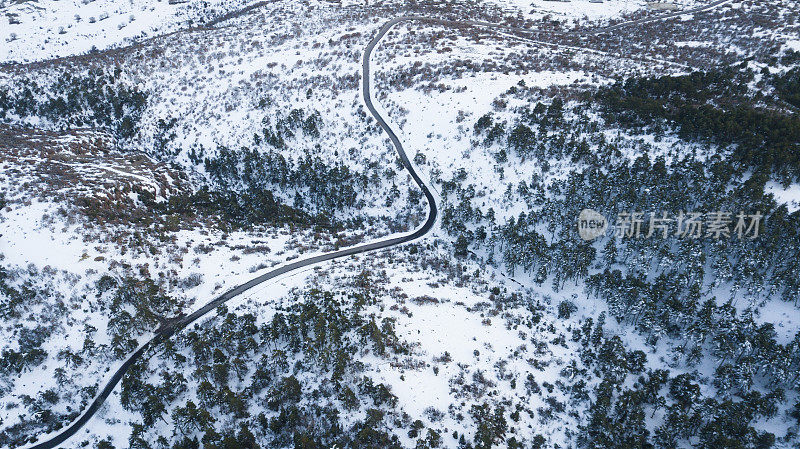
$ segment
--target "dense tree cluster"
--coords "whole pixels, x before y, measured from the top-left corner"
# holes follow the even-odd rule
[[[536,145],[544,158],[567,157],[588,163],[545,185],[542,175],[534,173],[529,180],[506,186],[505,199],[523,202],[528,210],[502,223],[496,223],[494,209],[484,212],[475,206],[475,186],[465,185],[466,171],[457,171],[452,180],[442,182],[443,204],[443,227],[452,235],[475,247],[485,245],[491,258],[497,250],[509,269],[522,268],[542,281],[550,277],[558,288],[567,279],[584,279],[596,261],[602,269],[616,264],[625,270],[628,277],[658,279],[659,275],[670,280],[669,290],[679,281],[682,291],[699,288],[705,272],[714,275],[716,286],[727,285],[732,293],[741,292],[752,298],[762,298],[766,292],[776,293],[794,304],[800,299],[797,279],[800,242],[800,218],[764,192],[770,177],[763,173],[745,173],[722,152],[702,158],[690,154],[680,155],[668,164],[663,156],[652,158],[646,153],[632,160],[622,157],[617,145],[591,133],[581,138],[569,132],[545,132],[540,124]],[[612,220],[621,212],[643,211],[642,235],[649,234],[649,215],[664,212],[676,217],[681,211],[730,211],[758,211],[765,216],[757,239],[729,238],[722,240],[681,238],[672,230],[667,238],[620,239],[605,238],[589,246],[577,237],[575,219],[584,207],[599,210]],[[584,157],[581,149],[588,140],[596,147],[595,156]],[[537,123],[526,109],[520,123]],[[595,273],[600,276],[614,276],[612,270]],[[574,126],[582,131],[591,130],[592,126]],[[515,150],[521,158],[529,150]],[[628,285],[628,297],[637,290]],[[500,139],[508,141],[508,148],[513,148],[512,139]],[[545,107],[537,106],[534,110],[547,111]]]
[[[303,109],[294,108],[285,116],[279,114],[275,117],[274,122],[271,126],[269,124],[262,129],[262,135],[255,134],[254,140],[257,145],[262,142],[279,150],[286,149],[288,140],[302,135],[312,139],[319,139],[322,124],[322,120],[318,110],[308,114]]]
[[[174,316],[183,306],[173,298],[164,294],[158,284],[149,278],[140,279],[132,277],[119,279],[106,275],[97,282],[97,296],[104,296],[104,301],[107,305],[110,315],[108,326],[111,339],[111,346],[117,358],[122,358],[130,354],[138,345],[135,337],[156,328],[164,318]]]
[[[382,178],[377,165],[371,165],[372,175],[354,170],[342,162],[327,163],[320,157],[307,152],[296,159],[284,155],[287,145],[297,143],[299,139],[317,141],[323,128],[319,112],[308,113],[301,109],[294,109],[285,116],[279,115],[266,121],[262,132],[254,135],[252,147],[242,146],[238,150],[220,146],[208,157],[204,148],[189,150],[189,157],[194,163],[203,165],[210,182],[207,188],[189,196],[177,197],[165,206],[178,212],[207,207],[210,214],[216,213],[238,224],[275,223],[311,224],[327,227],[358,226],[361,218],[343,219],[341,214],[365,206],[361,193],[382,183]],[[154,205],[156,209],[166,207]],[[278,196],[272,192],[282,192]],[[321,150],[318,143],[316,149]]]
[[[653,348],[666,339],[672,350],[671,356],[690,372],[702,362],[717,367],[706,384],[708,396],[699,395],[699,379],[643,370],[645,354],[627,351],[621,339],[587,331],[583,361],[601,379],[581,443],[584,447],[672,447],[689,444],[704,447],[771,447],[776,436],[758,429],[756,422],[774,417],[788,390],[799,391],[800,335],[782,345],[772,325],[757,318],[761,304],[779,297],[795,305],[800,299],[800,214],[775,201],[764,189],[773,170],[747,171],[738,154],[712,150],[707,155],[680,154],[669,160],[644,153],[632,159],[622,156],[617,141],[610,142],[582,112],[538,104],[532,108],[522,107],[510,128],[487,114],[474,126],[480,142],[497,151],[498,172],[509,158],[539,157],[542,173],[506,187],[505,200],[522,202],[527,210],[498,223],[495,210],[483,211],[476,205],[476,186],[466,183],[466,173],[457,171],[451,180],[442,181],[443,202],[442,225],[454,238],[455,254],[465,256],[472,250],[502,263],[512,271],[521,269],[536,282],[550,281],[557,291],[568,281],[585,284],[587,293],[607,301],[610,316],[639,330]],[[660,111],[705,94],[710,103],[719,96],[744,98],[740,87],[730,81],[733,74],[692,74],[678,79],[635,80],[604,93],[638,93],[623,99],[635,114],[613,118],[642,126],[641,111],[663,120]],[[649,216],[663,212],[675,217],[683,211],[759,212],[765,216],[756,239],[729,237],[696,239],[678,236],[674,226],[666,236],[645,237],[650,231]],[[613,223],[620,212],[643,211],[642,238],[617,238],[610,234],[590,243],[578,238],[575,222],[584,207],[601,211]],[[573,171],[544,182],[548,159],[567,158],[577,163]],[[654,416],[661,416],[655,431],[648,427]],[[568,306],[559,307],[559,314],[569,318]],[[680,389],[698,390],[698,394],[681,394]],[[709,88],[702,94],[694,93],[704,85]],[[628,377],[639,378],[632,388]]]
[[[125,408],[142,416],[129,440],[130,447],[221,448],[294,447],[303,448],[344,447],[360,448],[401,447],[396,431],[401,415],[396,411],[397,400],[388,387],[364,375],[362,365],[354,360],[358,352],[373,351],[376,355],[405,354],[409,349],[398,339],[391,319],[378,320],[366,310],[376,302],[367,289],[346,295],[312,289],[300,294],[288,309],[279,311],[268,322],[260,323],[253,314],[237,315],[220,306],[217,319],[181,334],[176,342],[165,341],[161,350],[174,369],[153,371],[146,360],[141,362],[123,378],[120,400]],[[423,433],[417,428],[420,448],[437,447],[439,436],[433,429]],[[172,435],[153,435],[152,425],[161,419],[173,425]],[[363,410],[365,418],[361,420],[343,419],[342,413],[355,413]],[[252,404],[263,404],[263,411],[252,414]],[[192,373],[185,377],[179,373],[187,371]]]
[[[236,228],[257,225],[267,225],[288,224],[299,226],[319,225],[327,227],[331,225],[328,217],[321,215],[314,216],[302,210],[285,204],[268,189],[250,189],[240,192],[231,190],[213,189],[205,186],[195,192],[170,196],[165,202],[156,202],[144,191],[140,197],[150,211],[165,217],[193,219],[220,220],[226,225]]]
[[[351,169],[345,163],[337,162],[332,166],[328,165],[319,157],[307,153],[295,161],[274,150],[260,151],[244,147],[238,151],[220,147],[215,158],[205,158],[205,168],[214,184],[221,191],[240,190],[250,192],[277,190],[294,199],[294,207],[310,210],[312,213],[332,215],[338,211],[354,207],[359,204],[358,192],[364,191],[370,184],[368,177]]]
[[[0,267],[0,316],[8,322],[15,322],[15,339],[6,342],[0,354],[0,398],[9,395],[14,384],[11,380],[36,369],[52,358],[73,368],[83,364],[85,354],[74,354],[68,351],[61,351],[56,354],[49,350],[49,343],[57,328],[55,323],[68,312],[61,296],[49,289],[40,287],[34,280],[42,273],[32,266],[23,271]],[[53,406],[60,401],[61,388],[40,391],[34,396],[23,394],[18,395],[21,404],[7,402],[9,407],[23,406],[29,413],[23,413],[21,421],[0,430],[0,447],[17,447],[29,441],[32,436],[55,431],[76,418],[79,412],[70,408],[64,413],[55,411]],[[79,391],[76,399],[82,401],[94,395],[93,388],[84,388]],[[56,370],[56,378],[60,387],[68,383],[63,367]],[[37,320],[26,323],[20,319],[24,316],[36,316]],[[46,268],[48,274],[52,274],[52,269]]]
[[[800,108],[800,67],[796,67],[783,74],[775,77],[775,87],[781,97],[787,102],[799,108]]]
[[[50,301],[57,299],[48,291],[37,287],[31,278],[21,282],[18,273],[10,272],[6,267],[0,267],[0,318],[9,321],[20,318],[25,314],[44,304],[47,311],[56,316],[64,312],[62,304],[55,304],[45,305]],[[39,365],[47,359],[48,354],[43,345],[49,337],[53,330],[53,326],[49,322],[38,322],[34,327],[19,326],[16,344],[6,348],[0,353],[0,374],[7,375],[16,375]],[[0,383],[0,394],[5,392],[5,385]],[[30,274],[37,274],[36,269],[30,269]]]
[[[53,83],[43,86],[29,79],[20,79],[12,85],[0,89],[0,120],[8,120],[15,116],[18,118],[39,117],[60,128],[87,127],[97,127],[106,129],[121,138],[130,138],[137,134],[139,121],[146,106],[147,95],[134,86],[129,86],[123,81],[120,67],[110,72],[99,69],[90,69],[82,73],[63,72]]]
[[[495,154],[496,162],[503,164],[507,163],[509,154],[515,154],[523,160],[534,158],[541,160],[551,158],[568,158],[576,162],[597,163],[598,159],[603,159],[619,153],[613,145],[607,144],[601,136],[596,142],[590,142],[581,134],[585,132],[597,132],[596,123],[590,127],[575,127],[573,122],[570,127],[565,126],[565,109],[563,101],[557,97],[548,105],[538,102],[532,107],[523,106],[517,109],[518,118],[509,126],[503,121],[498,122],[491,112],[481,117],[474,127],[476,134],[484,145],[499,144],[499,149]],[[601,148],[591,148],[593,143]]]
[[[671,376],[669,371],[646,369],[643,363],[645,355],[639,351],[627,351],[618,336],[608,336],[604,329],[604,318],[602,314],[596,325],[590,318],[573,337],[582,344],[581,357],[585,365],[592,368],[601,381],[594,390],[595,398],[591,401],[588,417],[578,441],[582,447],[597,449],[606,448],[670,448],[688,446],[703,448],[770,448],[776,441],[776,437],[768,431],[760,430],[756,424],[759,419],[774,417],[778,411],[778,405],[786,400],[785,391],[779,388],[765,394],[756,389],[728,390],[728,385],[716,385],[719,393],[715,395],[704,395],[695,373],[685,373]]]
[[[630,78],[613,86],[599,89],[596,96],[608,120],[627,126],[653,125],[663,121],[677,127],[681,137],[691,140],[700,139],[726,146],[732,145],[733,160],[750,168],[777,174],[783,179],[800,179],[800,117],[796,113],[782,112],[779,108],[758,105],[769,101],[759,92],[750,95],[747,86],[755,78],[755,73],[747,69],[728,68],[717,71],[695,72],[688,75],[645,78]],[[776,86],[781,96],[790,103],[798,101],[798,68],[778,78]]]

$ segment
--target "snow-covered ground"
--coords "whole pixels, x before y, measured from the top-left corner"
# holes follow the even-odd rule
[[[224,1],[219,0],[209,1],[137,0],[122,1],[104,0],[47,0],[43,1],[25,0],[4,2],[0,8],[0,18],[4,23],[0,30],[0,62],[27,62],[84,53],[132,43],[139,40],[202,24],[208,20],[245,6],[248,2],[244,0]]]
[[[205,157],[213,157],[218,147],[265,149],[260,136],[293,109],[320,113],[320,136],[299,133],[287,139],[281,154],[293,160],[310,154],[367,174],[377,187],[364,188],[365,204],[350,213],[360,217],[395,216],[404,210],[405,200],[386,206],[387,191],[396,186],[404,200],[412,183],[396,162],[394,150],[364,110],[359,87],[361,50],[386,18],[360,9],[358,1],[343,4],[276,2],[221,29],[179,33],[150,41],[140,50],[90,59],[88,66],[120,66],[126,80],[150,95],[139,133],[119,151],[87,151],[89,138],[42,136],[38,139],[69,140],[74,146],[38,155],[35,143],[23,154],[1,147],[0,178],[10,204],[0,214],[0,261],[16,278],[53,291],[53,304],[64,303],[45,346],[47,361],[0,384],[0,418],[4,429],[17,424],[27,412],[26,397],[59,387],[53,372],[67,364],[59,353],[81,351],[88,333],[97,336],[95,344],[108,345],[108,317],[95,290],[101,275],[151,277],[189,313],[226,290],[279,264],[340,245],[327,233],[284,226],[267,226],[234,230],[195,226],[169,231],[93,223],[75,211],[77,192],[100,198],[131,184],[152,192],[158,200],[166,200],[172,189],[185,189],[206,175],[204,164],[192,160],[191,152],[203,147]],[[452,237],[438,227],[422,243],[325,264],[259,286],[227,304],[238,317],[252,313],[260,327],[297,302],[299,295],[317,290],[333,292],[351,300],[364,293],[375,301],[364,308],[365,317],[390,324],[409,352],[378,356],[366,345],[349,361],[364,368],[357,373],[388,385],[402,411],[443,433],[443,447],[458,447],[453,432],[472,438],[476,428],[470,412],[483,403],[504,407],[512,434],[527,441],[540,434],[561,447],[573,446],[588,407],[577,387],[591,391],[601,381],[582,363],[579,328],[609,309],[579,281],[560,289],[537,284],[529,274],[517,274],[474,257],[454,258]],[[509,128],[531,102],[563,96],[568,120],[582,103],[577,94],[633,74],[684,74],[686,68],[654,56],[648,64],[619,49],[613,52],[573,43],[525,41],[501,34],[414,24],[398,26],[373,54],[375,100],[434,190],[463,169],[476,192],[472,206],[495,210],[498,224],[529,210],[511,188],[538,177],[546,184],[566,177],[582,165],[565,157],[543,161],[510,153],[502,164],[496,156],[505,143],[483,145],[472,127],[486,113]],[[0,61],[39,60],[117,45],[183,28],[190,22],[238,8],[236,1],[198,10],[197,3],[129,2],[118,4],[98,0],[85,4],[63,0],[47,4],[28,2],[2,5],[22,23],[7,26]],[[498,0],[493,3],[530,19],[549,15],[560,20],[608,20],[646,8],[641,1],[565,2]],[[700,373],[703,394],[714,396],[714,362],[708,358],[690,369],[681,365],[673,352],[682,343],[663,339],[654,348],[631,326],[608,319],[605,330],[621,338],[627,350],[647,353],[645,368]],[[621,160],[663,156],[669,164],[679,155],[711,151],[707,146],[682,141],[674,133],[644,134],[608,127],[597,133],[617,145]],[[123,448],[139,415],[123,410],[118,389],[81,436],[92,443],[109,436]],[[62,413],[79,403],[82,389],[102,382],[116,362],[106,353],[86,361],[54,410]],[[794,305],[770,297],[758,323],[775,323],[779,344],[789,343],[799,329]],[[153,354],[148,381],[157,382],[158,373],[172,370],[188,378],[189,391],[170,407],[197,400],[199,378],[186,366],[174,365],[166,351]],[[769,183],[766,190],[793,212],[800,208],[800,187]],[[311,391],[327,380],[327,372],[314,376],[303,369],[300,356],[280,374],[295,373]],[[154,151],[159,122],[175,119],[175,137],[161,154]],[[709,52],[718,41],[705,37],[674,42],[678,48]],[[146,437],[178,438],[167,412]],[[21,330],[10,322],[0,330],[5,349],[16,349]],[[783,414],[760,423],[780,436],[788,433]],[[246,362],[251,370],[262,356],[273,356],[271,345],[261,345]],[[257,400],[248,405],[252,416],[277,417]],[[19,319],[27,328],[46,312],[47,304]],[[367,402],[346,414],[347,425],[367,415]],[[57,65],[29,75],[34,79],[50,80],[61,68]],[[230,384],[238,394],[248,387],[250,371]],[[216,411],[220,430],[235,427],[226,414]],[[223,318],[209,316],[198,325],[218,329]],[[557,307],[566,300],[578,309],[565,318]],[[400,428],[403,446],[413,447],[416,441]],[[385,234],[387,229],[375,227],[356,237]],[[49,186],[62,178],[75,180],[74,185]],[[651,432],[663,415],[648,418]],[[9,84],[19,75],[9,72],[2,75]],[[363,276],[371,280],[369,286],[355,285]],[[65,172],[45,170],[49,165],[63,167]],[[183,346],[183,354],[191,360],[193,351]],[[49,123],[29,121],[25,124],[48,127]],[[598,113],[586,119],[602,123]],[[80,447],[81,437],[68,444]]]
[[[769,182],[765,187],[765,192],[774,195],[776,201],[786,205],[788,211],[792,213],[800,210],[800,184],[793,183],[787,187],[782,186],[775,182]]]
[[[170,0],[132,0],[121,2],[110,0],[48,0],[44,1],[25,0],[0,2],[0,20],[7,22],[0,29],[0,62],[29,62],[86,53],[92,51],[128,45],[150,38],[197,26],[255,3],[251,0],[222,1]],[[603,1],[581,0],[561,1],[539,0],[492,0],[489,4],[494,4],[511,14],[536,19],[547,17],[568,22],[585,20],[605,21],[646,9],[647,2],[640,0],[609,0]],[[340,5],[322,0],[311,0],[302,3],[306,8],[349,8],[366,6],[362,0],[346,0]],[[675,0],[679,8],[688,8],[700,3],[693,0]]]

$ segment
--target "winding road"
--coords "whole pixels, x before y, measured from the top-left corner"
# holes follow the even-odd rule
[[[412,232],[392,236],[372,242],[301,259],[280,266],[222,294],[191,314],[170,319],[164,322],[152,338],[137,348],[117,369],[91,403],[75,421],[54,435],[45,436],[47,440],[24,447],[27,449],[49,449],[57,447],[78,432],[96,413],[120,381],[129,368],[145,354],[147,350],[180,331],[226,302],[263,283],[282,275],[313,265],[358,254],[389,248],[416,240],[426,235],[433,227],[436,221],[438,212],[435,199],[429,188],[421,178],[408,157],[398,137],[374,106],[371,87],[370,59],[374,49],[391,28],[402,22],[415,21],[448,25],[471,26],[525,33],[571,34],[548,31],[511,27],[479,21],[456,21],[420,16],[402,16],[390,20],[383,25],[367,45],[363,53],[362,66],[362,95],[366,107],[382,129],[389,137],[402,163],[425,196],[428,207],[427,217],[424,223]],[[731,0],[719,0],[703,6],[682,12],[628,22],[590,31],[580,34],[598,34],[641,23],[667,19],[710,9],[725,3]],[[260,2],[245,9],[249,11],[268,2]],[[224,20],[237,15],[229,13]]]
[[[396,134],[377,111],[373,103],[371,87],[370,58],[373,50],[391,27],[400,22],[425,18],[409,17],[400,17],[387,22],[369,43],[364,51],[362,63],[362,95],[367,108],[383,130],[387,133],[403,164],[425,196],[428,204],[427,218],[423,224],[412,232],[298,260],[278,267],[224,293],[189,315],[170,320],[161,326],[154,337],[142,345],[125,360],[78,419],[66,428],[47,440],[27,447],[27,449],[46,449],[55,448],[78,432],[96,413],[120,381],[129,368],[152,346],[180,331],[226,302],[265,282],[287,273],[323,262],[363,253],[389,248],[418,239],[426,234],[431,230],[437,219],[437,209],[435,199],[428,186],[424,183],[406,154],[402,145]]]

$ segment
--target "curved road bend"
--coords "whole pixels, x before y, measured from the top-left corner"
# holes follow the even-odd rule
[[[154,336],[142,345],[128,357],[111,377],[100,392],[82,414],[69,426],[47,440],[25,447],[25,449],[50,449],[55,448],[77,433],[96,413],[120,381],[129,368],[152,346],[180,331],[226,302],[258,285],[282,275],[296,270],[323,262],[363,253],[384,249],[416,240],[427,234],[436,222],[437,210],[435,199],[428,187],[420,177],[411,163],[398,137],[374,106],[371,93],[370,58],[374,49],[391,28],[399,23],[409,21],[418,21],[448,25],[466,25],[530,33],[538,30],[511,27],[479,21],[456,21],[418,16],[401,16],[385,23],[365,48],[362,61],[362,95],[367,108],[383,130],[387,133],[403,164],[425,196],[429,209],[426,221],[413,232],[299,260],[281,266],[257,277],[226,292],[189,315],[169,320],[157,330]],[[641,23],[667,19],[712,8],[732,0],[717,0],[711,4],[678,13],[623,23],[608,27],[586,32],[588,34],[598,34]],[[247,10],[252,10],[257,6],[252,4]],[[258,6],[266,4],[259,1]],[[555,32],[549,34],[565,34]]]
[[[367,107],[380,126],[389,136],[403,164],[425,196],[429,207],[426,221],[413,232],[299,260],[281,266],[257,277],[226,292],[189,315],[169,321],[157,331],[155,336],[138,348],[120,367],[112,376],[101,391],[78,419],[58,434],[47,440],[27,447],[29,449],[50,449],[56,447],[72,436],[87,423],[108,397],[127,371],[145,352],[148,348],[178,332],[224,303],[262,283],[298,269],[323,262],[362,253],[384,249],[416,240],[428,233],[436,222],[437,210],[434,196],[415,170],[404,150],[399,139],[373,105],[371,93],[370,58],[373,49],[393,25],[404,20],[412,20],[416,18],[399,18],[386,23],[369,43],[363,55],[362,68],[362,94]]]

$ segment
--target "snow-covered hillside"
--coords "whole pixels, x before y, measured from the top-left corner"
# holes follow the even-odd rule
[[[37,61],[74,55],[128,45],[184,29],[198,27],[261,3],[247,0],[217,0],[207,1],[185,0],[130,0],[122,2],[107,0],[50,0],[42,1],[28,0],[12,1],[0,2],[0,12],[6,24],[0,30],[0,40],[3,44],[0,53],[0,63]],[[588,0],[557,1],[543,0],[493,0],[486,3],[495,5],[507,14],[535,20],[545,17],[568,23],[584,20],[603,21],[622,18],[634,13],[649,11],[645,1],[621,0],[594,1]],[[339,3],[320,0],[307,0],[298,4],[304,8],[344,7],[349,8],[368,8],[370,2],[345,0]],[[693,0],[672,1],[678,9],[687,9],[703,3]],[[385,2],[380,6],[391,5],[396,2]]]
[[[222,15],[246,6],[247,1],[132,0],[128,1],[94,0],[5,1],[0,10],[4,23],[0,31],[0,40],[2,47],[0,62],[28,62],[67,56],[129,44],[182,29],[199,26]]]
[[[800,283],[800,156],[800,70],[798,2],[737,1],[662,21],[649,19],[709,2],[489,0],[480,2],[275,1],[269,2],[68,1],[0,2],[9,24],[0,31],[0,236],[0,447],[23,447],[62,434],[86,412],[92,417],[59,447],[224,448],[739,448],[796,447],[800,431]],[[300,261],[424,228],[430,207],[408,169],[413,166],[436,200],[434,227],[412,242],[290,270]],[[611,222],[608,232],[588,241],[578,233],[578,217],[588,208]],[[377,115],[365,99],[363,54],[384,23],[407,16],[388,31],[372,51],[370,91]],[[96,411],[91,407],[126,359],[133,362]],[[409,160],[405,161],[385,129],[395,132]],[[703,227],[688,228],[691,216]]]

